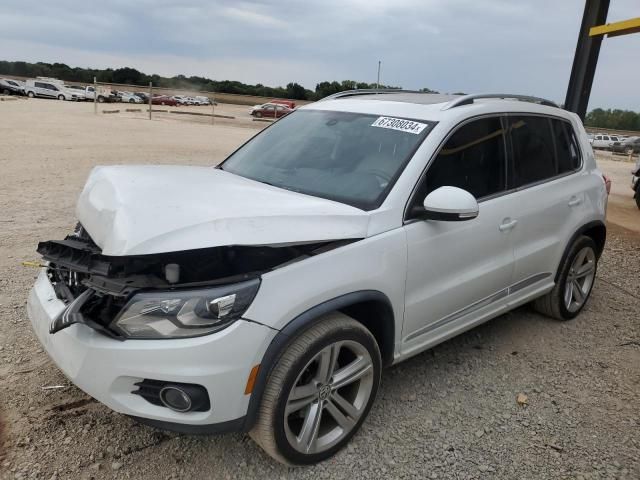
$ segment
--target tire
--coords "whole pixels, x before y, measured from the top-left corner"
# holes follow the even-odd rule
[[[27,95],[29,98],[33,98],[35,97],[35,93],[33,91],[29,91],[27,94]]]
[[[10,95],[11,93],[11,91],[10,90],[5,88],[2,93],[5,95]]]
[[[628,155],[630,155],[634,153],[633,148],[627,148],[624,153]]]
[[[135,103],[134,99],[129,99],[129,101],[127,102],[131,103]]]
[[[638,208],[639,210],[640,208],[640,189],[635,191],[635,201]]]
[[[533,302],[534,309],[540,313],[561,321],[573,319],[579,314],[587,303],[596,278],[598,257],[595,242],[587,236],[580,236],[572,245],[559,271],[558,280],[551,291]],[[570,276],[574,279],[569,282]]]
[[[58,95],[57,98],[58,100],[63,101],[65,100],[65,97],[62,95]]]
[[[263,116],[262,112],[256,111],[258,112],[254,112],[256,113],[254,114],[256,118],[261,118]]]
[[[105,101],[104,97],[100,96],[99,96],[97,100],[99,104],[100,103],[104,103]]]
[[[381,363],[379,348],[373,336],[362,324],[339,312],[333,312],[291,340],[269,375],[258,412],[258,419],[249,434],[271,457],[287,465],[306,465],[316,463],[329,458],[346,445],[363,423],[375,399],[380,381]],[[305,396],[290,399],[294,391]],[[318,419],[317,428],[313,428],[314,418]],[[311,434],[305,436],[305,430]]]

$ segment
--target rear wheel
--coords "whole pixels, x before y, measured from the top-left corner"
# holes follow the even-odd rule
[[[33,98],[35,97],[35,93],[33,91],[29,91],[27,94],[27,95],[29,98]]]
[[[297,465],[316,463],[330,457],[347,444],[363,423],[377,394],[381,369],[380,353],[375,339],[363,325],[343,314],[334,312],[321,320],[292,341],[270,374],[262,399],[256,423],[249,435],[271,456],[282,463]]]
[[[573,244],[561,267],[556,284],[551,292],[537,299],[533,303],[534,308],[541,313],[559,320],[569,320],[576,317],[587,303],[594,284],[597,270],[597,249],[593,239],[582,235]]]
[[[3,94],[6,95],[10,95],[11,91],[10,90],[5,88],[4,90],[3,88]]]

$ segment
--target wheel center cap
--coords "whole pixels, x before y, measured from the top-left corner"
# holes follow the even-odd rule
[[[326,400],[329,396],[331,392],[331,388],[330,385],[322,385],[321,387],[320,385],[318,392],[318,396],[320,400]]]

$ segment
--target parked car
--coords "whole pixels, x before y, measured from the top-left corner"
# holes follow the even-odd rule
[[[293,108],[294,110],[296,105],[294,101],[288,100],[277,99],[273,99],[268,103],[283,105],[293,110]]]
[[[638,155],[636,163],[632,171],[632,181],[631,186],[634,193],[634,197],[637,206],[640,210],[640,155]]]
[[[610,149],[613,143],[619,141],[617,136],[612,135],[600,134],[596,134],[593,139],[591,143],[594,149],[606,149],[606,150]]]
[[[611,146],[612,152],[616,153],[631,154],[636,153],[640,153],[640,137],[628,137],[619,141],[614,141]]]
[[[101,86],[97,86],[97,103],[111,103],[119,101],[118,97],[112,94],[110,89]],[[85,100],[94,101],[96,93],[96,87],[91,85],[85,87],[84,90]]]
[[[78,101],[82,101],[86,100],[86,97],[85,88],[80,86],[70,85],[64,85],[64,88],[71,93],[71,94],[76,95]]]
[[[140,92],[134,92],[134,95],[141,99],[142,104],[143,103],[148,104],[149,98],[149,97],[146,93]]]
[[[37,97],[50,98],[55,98],[59,100],[77,100],[78,98],[77,94],[71,92],[65,89],[63,85],[59,85],[35,79],[30,79],[25,81],[25,94],[31,98]]]
[[[0,93],[7,95],[25,95],[24,83],[11,79],[4,78],[0,78]]]
[[[117,94],[121,102],[128,103],[142,103],[142,101],[140,97],[131,92],[123,91],[118,91]]]
[[[196,96],[195,98],[199,103],[201,105],[211,105],[211,101],[208,97],[204,96]]]
[[[263,117],[268,118],[279,118],[288,114],[292,112],[293,110],[283,105],[268,103],[266,104],[253,106],[249,113],[254,117],[261,118]]]
[[[383,366],[398,363],[456,335],[529,302],[542,314],[563,321],[574,319],[586,305],[596,279],[597,264],[605,244],[607,191],[579,117],[540,99],[508,95],[439,95],[361,90],[337,94],[297,110],[256,135],[215,168],[195,166],[107,166],[94,168],[77,202],[78,228],[64,240],[42,241],[37,248],[45,261],[26,304],[31,323],[44,349],[71,382],[108,407],[153,426],[192,433],[246,431],[275,459],[290,464],[310,464],[326,459],[346,445],[365,420],[377,394]]]
[[[178,105],[178,101],[174,98],[166,95],[157,95],[159,96],[154,96],[152,99],[152,104],[161,105],[172,106],[176,106]]]

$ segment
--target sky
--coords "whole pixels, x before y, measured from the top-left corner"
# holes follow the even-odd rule
[[[24,0],[0,0],[0,59],[65,63],[71,66],[101,68],[130,66],[146,73],[167,76],[182,74],[276,86],[295,81],[312,90],[319,81],[348,79],[375,83],[378,61],[382,62],[381,83],[412,89],[429,88],[443,92],[493,92],[537,95],[559,102],[564,101],[585,0],[182,0],[121,0],[37,2],[37,8],[25,8]],[[589,108],[620,108],[640,111],[640,34],[603,40]],[[611,0],[608,22],[640,17],[640,0]]]

